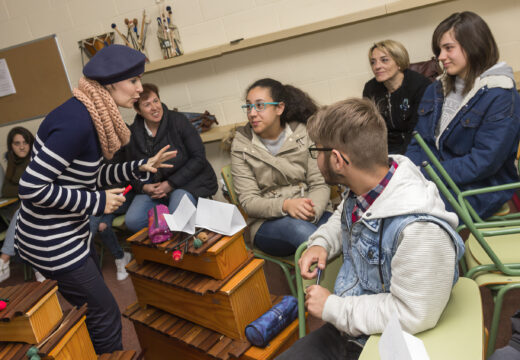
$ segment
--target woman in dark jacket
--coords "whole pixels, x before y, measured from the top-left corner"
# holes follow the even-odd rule
[[[363,92],[363,97],[374,99],[386,123],[388,132],[388,153],[393,154],[404,154],[411,139],[411,135],[418,120],[417,109],[425,89],[431,82],[424,76],[409,69],[409,58],[407,50],[401,43],[391,40],[384,40],[373,45],[369,51],[369,60],[375,77],[365,84]]]
[[[147,213],[154,205],[162,203],[167,204],[171,214],[175,210],[185,194],[196,206],[198,197],[208,197],[216,193],[218,186],[215,172],[206,158],[204,146],[198,133],[185,116],[178,112],[168,110],[166,106],[160,101],[158,88],[152,84],[143,84],[143,90],[138,101],[133,105],[137,112],[134,122],[131,126],[131,139],[127,152],[130,158],[138,158],[142,156],[149,156],[166,145],[171,145],[170,150],[177,150],[177,156],[170,161],[174,168],[161,169],[157,172],[150,182],[145,185],[136,181],[134,189],[138,192],[126,214],[125,221],[128,228],[134,232],[140,230],[148,225]]]

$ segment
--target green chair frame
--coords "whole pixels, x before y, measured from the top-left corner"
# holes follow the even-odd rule
[[[491,282],[485,283],[483,279],[479,285],[488,287],[493,292],[494,308],[486,356],[490,356],[493,352],[495,347],[501,310],[505,294],[512,289],[520,288],[520,255],[517,262],[511,263],[504,263],[490,245],[486,238],[516,234],[520,234],[520,222],[518,213],[501,216],[493,216],[485,221],[482,220],[468,202],[467,197],[486,193],[520,188],[520,182],[503,185],[465,191],[459,189],[433,154],[419,134],[413,135],[434,165],[435,169],[426,161],[422,165],[425,170],[440,191],[446,198],[464,224],[458,229],[467,228],[490,259],[489,263],[467,268],[467,262],[463,263],[464,276],[476,280],[479,284],[479,277],[492,274],[494,278]],[[516,254],[518,247],[510,251]],[[456,194],[457,198],[451,193],[450,189]],[[472,256],[468,252],[465,256]],[[470,240],[466,240],[466,245]],[[442,179],[437,173],[441,175]]]
[[[284,273],[292,295],[296,298],[297,294],[295,284],[295,276],[291,272],[295,267],[294,261],[292,256],[286,257],[278,257],[267,254],[253,247],[252,249],[247,248],[252,251],[255,257],[271,262],[279,266]],[[245,214],[244,210],[242,209],[238,200],[238,197],[234,189],[231,171],[231,165],[226,165],[221,170],[221,175],[228,192],[230,202],[239,208],[242,214]]]
[[[299,330],[299,337],[301,338],[306,335],[305,303],[305,293],[304,288],[309,285],[313,284],[317,281],[315,279],[309,280],[304,280],[301,275],[301,270],[298,262],[304,252],[307,248],[307,243],[303,243],[297,249],[294,256],[297,291],[298,308]],[[337,257],[328,260],[326,267],[322,274],[320,281],[320,285],[328,289],[332,292],[333,290],[336,278],[343,263],[343,257],[338,255]]]

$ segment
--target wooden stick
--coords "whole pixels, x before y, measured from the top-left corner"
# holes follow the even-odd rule
[[[114,23],[112,23],[111,27],[115,30],[124,41],[125,42],[127,46],[132,47],[128,40],[127,39],[117,28],[116,24]]]
[[[144,9],[143,12],[141,26],[139,40],[139,45],[141,50],[144,50],[144,43],[143,38],[144,26],[146,14]]]

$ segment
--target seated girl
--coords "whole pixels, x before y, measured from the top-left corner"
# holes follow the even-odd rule
[[[20,178],[28,165],[30,160],[31,149],[34,142],[34,137],[30,131],[23,127],[14,127],[9,132],[7,138],[8,150],[6,154],[7,168],[2,188],[2,197],[7,198],[14,198],[18,197],[18,186]],[[3,245],[1,249],[0,262],[0,283],[10,277],[10,258],[15,255],[14,242],[14,238],[17,210],[20,203],[16,203],[1,209],[1,213],[4,218],[10,222]],[[37,280],[43,280],[43,276],[36,271]]]
[[[503,62],[499,62],[499,51],[492,33],[485,21],[478,14],[467,11],[453,14],[437,25],[432,37],[432,49],[435,55],[442,63],[445,71],[441,78],[427,88],[419,106],[419,118],[416,129],[439,160],[449,175],[462,191],[466,190],[512,183],[520,180],[514,163],[520,137],[520,98],[516,88],[512,68]],[[494,214],[506,202],[512,197],[514,190],[481,194],[467,199],[480,217],[484,219]],[[406,154],[417,166],[429,159],[414,138],[408,148]],[[447,208],[451,209],[450,204],[445,200]]]
[[[150,156],[166,145],[170,145],[170,150],[176,150],[178,155],[167,163],[173,164],[173,168],[164,168],[155,173],[151,182],[143,185],[139,182],[132,182],[133,189],[137,192],[125,216],[125,222],[130,231],[135,232],[148,226],[148,210],[161,203],[167,205],[171,214],[176,209],[185,194],[195,206],[199,197],[209,197],[216,193],[218,186],[215,173],[205,155],[205,149],[199,134],[183,114],[169,110],[160,100],[158,88],[152,84],[143,84],[143,90],[138,101],[133,105],[137,113],[134,122],[130,127],[131,131],[131,140],[126,150],[130,159],[136,159]]]
[[[418,73],[409,69],[410,62],[407,50],[401,43],[393,40],[384,40],[373,45],[369,50],[369,61],[375,77],[366,83],[363,92],[363,96],[374,100],[386,122],[388,134],[388,153],[393,154],[404,154],[409,143],[418,118],[417,111],[422,96],[427,86],[431,83],[429,79]]]
[[[269,78],[258,80],[247,89],[246,104],[242,106],[250,123],[238,129],[232,145],[231,153],[233,182],[241,205],[248,215],[251,237],[256,247],[265,252],[277,256],[287,256],[293,254],[298,246],[305,241],[321,224],[325,223],[331,213],[325,211],[329,204],[330,190],[319,170],[316,160],[311,157],[308,149],[312,144],[306,130],[307,119],[316,112],[317,107],[313,100],[301,90],[289,85],[283,85],[277,81]]]

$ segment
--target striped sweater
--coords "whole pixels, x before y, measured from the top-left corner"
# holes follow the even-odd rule
[[[102,164],[101,151],[96,131],[90,116],[84,105],[73,97],[48,114],[39,128],[33,148],[31,161],[19,183],[19,194],[21,201],[21,207],[17,221],[15,240],[15,245],[21,257],[36,268],[49,273],[57,273],[69,271],[80,266],[89,257],[91,236],[89,230],[89,215],[102,215],[105,207],[105,192],[96,190],[104,186],[140,178],[138,168],[146,159],[118,164]]]

